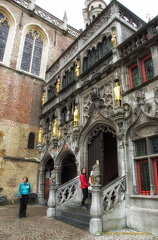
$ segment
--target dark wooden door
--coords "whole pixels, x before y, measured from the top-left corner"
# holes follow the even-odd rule
[[[88,144],[88,173],[89,175],[92,168],[92,167],[96,162],[96,160],[99,160],[100,166],[100,174],[101,182],[102,186],[104,186],[110,182],[117,177],[118,177],[118,168],[117,149],[117,141],[116,137],[113,133],[100,131],[96,136],[92,139],[90,144]]]

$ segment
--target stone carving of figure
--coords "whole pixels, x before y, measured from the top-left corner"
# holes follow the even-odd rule
[[[111,40],[113,47],[117,47],[117,37],[115,31],[113,29],[112,34]]]
[[[42,95],[42,106],[45,102],[45,90]]]
[[[42,139],[42,128],[40,127],[38,134],[38,143],[42,143],[43,142]]]
[[[80,74],[80,61],[78,60],[77,59],[75,71],[76,76],[77,78]]]
[[[60,78],[58,78],[56,85],[56,92],[58,93],[60,90]]]
[[[54,138],[55,135],[56,137],[58,133],[57,129],[58,131],[57,126],[57,119],[54,120],[52,125],[53,129],[52,134]]]
[[[96,165],[95,163],[92,167],[92,170],[90,175],[92,184],[100,184],[100,171],[99,160],[96,160]]]
[[[78,125],[79,117],[79,113],[78,106],[75,106],[74,117],[74,127],[77,127]]]
[[[119,83],[117,80],[115,83],[114,92],[114,96],[116,103],[117,107],[120,107],[121,105],[121,98],[122,100],[120,85],[119,87]]]
[[[55,184],[56,182],[56,171],[53,169],[51,172],[52,183]]]

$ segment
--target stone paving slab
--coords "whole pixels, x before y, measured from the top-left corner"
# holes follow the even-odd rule
[[[140,233],[129,230],[126,229],[118,232],[118,231],[103,233],[99,236],[92,236],[87,232],[69,225],[61,222],[52,218],[47,218],[46,213],[47,207],[38,205],[28,205],[27,214],[27,218],[17,219],[18,215],[18,206],[9,205],[11,206],[0,207],[0,240],[135,240],[133,239],[140,240],[158,240],[158,235],[157,237],[150,234]]]

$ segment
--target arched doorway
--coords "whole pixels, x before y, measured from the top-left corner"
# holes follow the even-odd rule
[[[68,181],[76,177],[77,175],[77,169],[75,161],[75,156],[71,154],[69,154],[63,159],[62,163],[62,167],[61,180],[61,184],[63,184]]]
[[[49,159],[46,163],[45,168],[45,172],[44,187],[44,198],[47,199],[48,199],[49,195],[49,183],[51,175],[51,172],[54,168],[54,163],[53,159]]]
[[[96,160],[99,160],[100,164],[101,183],[103,187],[104,186],[113,180],[117,177],[118,177],[118,168],[117,147],[117,141],[115,132],[112,128],[104,126],[99,126],[99,127],[95,129],[89,137],[88,142],[88,173],[89,175],[92,168],[92,167],[96,162]]]

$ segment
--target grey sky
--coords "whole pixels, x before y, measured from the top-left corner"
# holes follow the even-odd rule
[[[81,29],[80,28],[84,29],[84,25],[82,13],[82,10],[84,7],[85,0],[56,0],[58,1],[50,0],[36,0],[36,4],[52,14],[58,18],[62,20],[64,15],[65,10],[67,13],[68,20],[68,24],[77,29]],[[148,20],[145,16],[149,13],[151,17],[155,17],[158,13],[158,4],[157,0],[143,1],[145,0],[131,0],[133,1],[127,0],[120,0],[119,2],[121,3],[145,21],[149,21]],[[111,0],[105,0],[106,3],[109,4]]]

